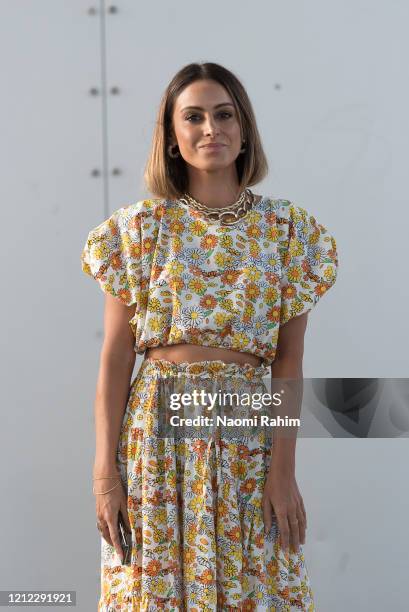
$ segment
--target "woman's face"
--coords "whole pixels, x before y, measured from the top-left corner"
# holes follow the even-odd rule
[[[188,165],[200,170],[208,170],[225,168],[233,164],[239,154],[242,145],[242,141],[237,114],[230,96],[220,84],[212,80],[199,80],[188,85],[179,95],[176,101],[172,119],[175,137],[181,154]],[[223,146],[213,148],[203,146],[209,143],[218,143]]]

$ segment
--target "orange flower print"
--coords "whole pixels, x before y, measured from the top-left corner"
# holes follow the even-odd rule
[[[265,219],[268,226],[274,225],[276,222],[276,213],[274,212],[267,212],[265,215]]]
[[[256,484],[256,480],[253,478],[249,478],[242,483],[240,489],[243,493],[247,494],[251,493],[255,490]]]
[[[184,227],[183,223],[179,220],[174,220],[176,221],[172,221],[169,225],[169,228],[172,234],[177,234],[179,235],[183,233],[185,228]]]
[[[294,285],[287,285],[282,288],[282,294],[285,298],[289,299],[293,298],[296,294],[296,287],[295,289]]]
[[[152,251],[154,247],[154,243],[152,239],[150,238],[145,238],[142,243],[142,254],[148,254]]]
[[[206,310],[215,308],[217,301],[211,294],[205,294],[200,300],[199,304]]]
[[[250,225],[246,231],[246,233],[249,238],[253,238],[255,239],[259,238],[261,234],[261,230],[259,226],[255,225]]]
[[[268,310],[266,316],[268,320],[274,322],[278,322],[280,319],[280,307],[276,306],[274,306],[274,307]]]
[[[160,204],[158,204],[154,209],[152,214],[155,219],[159,221],[164,216],[166,209],[164,205]]]
[[[112,256],[111,261],[111,265],[114,270],[119,270],[122,268],[123,264],[121,256],[119,253],[116,253]]]
[[[241,531],[240,527],[236,527],[228,531],[227,529],[225,532],[226,536],[232,541],[239,542],[241,541]]]
[[[189,564],[193,562],[196,558],[196,553],[193,547],[189,547],[184,549],[184,562],[187,564]]]
[[[157,576],[159,573],[161,569],[161,564],[156,560],[150,560],[144,570],[148,576]]]
[[[171,290],[177,293],[184,285],[183,281],[180,277],[174,276],[176,277],[169,278],[168,283]]]
[[[221,277],[221,281],[224,285],[228,285],[230,286],[235,284],[240,275],[240,271],[238,270],[227,270],[227,271],[223,273]]]
[[[316,295],[320,296],[324,294],[327,290],[327,285],[323,283],[318,283],[314,290],[314,291]]]
[[[131,298],[131,294],[129,290],[125,289],[120,289],[118,292],[118,296],[124,303],[128,303],[129,302]]]
[[[260,289],[256,283],[248,283],[245,290],[245,294],[246,298],[253,300],[257,299],[259,297],[260,293]]]
[[[247,460],[250,456],[250,452],[247,446],[243,444],[239,444],[237,447],[237,453],[240,459],[245,460]]]
[[[212,584],[214,580],[213,575],[213,573],[208,569],[207,569],[199,575],[196,576],[197,580],[203,584],[207,585]]]
[[[265,272],[265,277],[267,281],[275,285],[278,284],[279,280],[279,278],[278,274],[271,272]]]
[[[217,236],[210,234],[205,235],[200,242],[200,244],[201,248],[205,250],[213,249],[216,245],[218,241],[218,240]]]

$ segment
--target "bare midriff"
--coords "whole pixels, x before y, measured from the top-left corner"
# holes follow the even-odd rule
[[[191,363],[193,362],[209,360],[220,360],[226,363],[236,363],[242,365],[246,363],[256,367],[262,365],[262,358],[252,354],[236,351],[237,350],[215,347],[210,347],[182,343],[168,346],[149,347],[144,354],[144,358],[148,358],[162,359],[176,363],[187,362]]]

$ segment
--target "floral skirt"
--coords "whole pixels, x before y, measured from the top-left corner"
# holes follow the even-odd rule
[[[132,528],[132,553],[129,565],[123,565],[114,549],[101,537],[101,594],[98,605],[98,612],[135,611],[215,612],[242,611],[315,611],[314,602],[301,544],[297,553],[280,549],[278,525],[274,520],[270,531],[264,535],[262,497],[272,451],[272,436],[267,427],[232,427],[216,424],[216,411],[221,405],[221,393],[251,394],[270,393],[262,379],[270,374],[266,367],[226,363],[220,360],[176,363],[161,359],[148,358],[144,360],[131,385],[118,445],[117,460],[127,498],[128,517]],[[203,394],[195,405],[200,414],[209,418],[205,425],[167,428],[171,416],[187,417],[193,406],[171,404],[177,393],[192,393],[193,389],[215,394],[213,407]],[[230,409],[237,424],[240,405]]]

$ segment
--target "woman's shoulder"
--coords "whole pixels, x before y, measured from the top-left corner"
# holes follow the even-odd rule
[[[270,211],[275,213],[275,216],[279,221],[288,223],[294,220],[306,219],[311,216],[306,209],[298,205],[291,200],[286,198],[266,196],[265,199],[269,207]]]
[[[148,217],[155,215],[158,211],[158,209],[164,208],[164,200],[159,198],[144,198],[128,204],[126,204],[113,212],[111,216],[115,216],[119,218],[129,218],[133,216]]]

